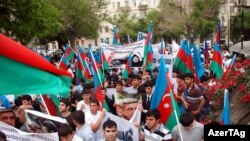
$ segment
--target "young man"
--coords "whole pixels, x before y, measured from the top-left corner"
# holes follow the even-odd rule
[[[106,111],[103,108],[101,112],[99,111],[100,107],[99,101],[96,99],[92,99],[90,102],[90,111],[86,112],[86,122],[91,128],[94,133],[95,140],[99,140],[103,138],[103,136],[100,125],[101,125],[102,120],[105,115]]]
[[[4,122],[5,123],[14,127],[15,127],[16,121],[16,117],[12,109],[7,109],[1,108],[0,111],[0,121]]]
[[[153,91],[152,92],[153,88],[153,85],[151,81],[147,81],[144,85],[146,93],[147,94],[143,94],[141,95],[142,101],[142,105],[141,110],[142,112],[141,117],[141,121],[144,125],[145,121],[145,118],[146,112],[150,109],[151,99]]]
[[[73,130],[70,126],[66,124],[62,124],[58,129],[58,133],[60,140],[61,141],[83,141],[82,139],[75,134]]]
[[[112,120],[108,119],[108,120],[104,122],[103,127],[103,133],[105,138],[99,141],[122,141],[117,138],[117,136],[118,131],[117,130],[117,124]]]
[[[200,123],[194,120],[194,117],[192,113],[191,112],[187,112],[182,114],[181,113],[180,120],[181,125],[176,125],[173,129],[172,132],[173,137],[173,141],[181,141],[181,137],[180,132],[178,128],[178,126],[180,126],[181,133],[184,140],[191,141],[201,141],[203,139],[204,133],[204,126]]]
[[[185,94],[184,92],[184,97],[186,101],[188,104],[188,108],[187,110],[192,112],[196,120],[199,121],[200,117],[200,114],[203,107],[205,103],[205,98],[204,100],[203,94],[201,90],[198,86],[199,85],[194,84],[194,78],[193,74],[189,73],[185,75],[185,83],[187,87],[186,90],[187,93]]]
[[[68,123],[72,128],[73,129],[75,129],[75,125],[73,124],[72,117],[72,113],[70,111],[71,102],[70,99],[66,98],[63,99],[62,98],[59,104],[59,111],[58,116],[66,119]]]
[[[90,110],[89,105],[91,98],[91,94],[89,90],[88,89],[84,89],[82,93],[82,96],[83,100],[81,100],[81,101],[77,103],[77,107],[76,110],[81,110],[85,112],[85,113]]]
[[[85,115],[83,111],[79,110],[72,112],[72,118],[73,122],[76,126],[76,135],[80,137],[82,140],[87,141],[95,141],[95,139],[93,133],[93,132],[88,124],[85,123]]]
[[[140,135],[139,133],[139,138],[140,140],[151,141],[172,141],[172,135],[169,130],[165,128],[165,127],[160,121],[160,112],[156,109],[151,109],[153,110],[149,110],[146,114],[146,123],[142,128]]]

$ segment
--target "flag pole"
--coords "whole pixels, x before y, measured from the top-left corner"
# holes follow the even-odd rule
[[[98,69],[94,59],[95,59],[93,55],[91,50],[90,49],[90,54],[93,61],[95,67],[97,71],[98,72],[96,72],[100,83],[102,87],[103,87],[99,73],[97,69]]]
[[[41,99],[43,104],[45,108],[47,113],[49,114],[47,115],[51,115],[45,102],[41,94],[40,95]]]
[[[174,97],[173,99],[173,93],[170,92],[171,102],[173,106],[175,117],[177,122],[177,126],[180,134],[181,141],[185,141],[183,139],[182,133],[180,127],[179,119],[177,115],[176,107],[175,106],[175,102],[173,101]],[[167,82],[168,82],[170,87],[170,91],[173,91],[172,85],[169,79],[169,72],[167,75]]]
[[[178,128],[180,135],[181,141],[185,141],[183,139],[182,133],[180,127],[179,123],[180,125],[177,114],[176,109],[174,109],[175,116],[177,123]]]

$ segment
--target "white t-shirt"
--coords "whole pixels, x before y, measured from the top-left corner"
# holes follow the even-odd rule
[[[96,115],[93,115],[89,110],[85,115],[85,122],[88,124],[92,124],[90,123],[95,124],[96,123],[101,114],[100,110],[99,112],[98,110]],[[98,140],[96,141],[103,139],[104,137],[102,129],[102,127],[100,126],[97,131],[98,132],[94,133],[95,140]]]
[[[76,110],[81,110],[81,108],[82,105],[84,105],[84,109],[82,109],[82,110],[86,115],[86,112],[90,111],[90,109],[89,105],[84,102],[84,100],[81,100],[81,101],[77,103],[77,104]]]

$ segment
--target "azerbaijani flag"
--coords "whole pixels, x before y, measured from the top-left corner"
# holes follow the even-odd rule
[[[207,64],[208,66],[210,59],[210,58],[208,50],[208,45],[206,41],[206,39],[204,39],[204,64]]]
[[[126,63],[126,65],[124,69],[122,74],[122,78],[127,79],[128,79],[129,74],[132,73],[132,54],[131,52]]]
[[[165,44],[164,39],[161,40],[160,49],[160,54],[165,55],[166,54],[165,49]]]
[[[232,68],[236,58],[236,53],[234,53],[234,54],[229,65],[226,69],[226,70],[223,75],[223,77],[228,75],[230,72]]]
[[[222,115],[222,121],[221,121],[223,125],[229,125],[230,123],[230,111],[229,96],[228,91],[229,90],[225,89],[224,94],[224,103]]]
[[[189,73],[193,73],[193,65],[192,61],[191,52],[189,45],[189,42],[186,40],[182,40],[181,43],[180,47],[177,54],[176,58],[174,62],[174,66],[172,66],[180,71],[180,72],[184,74]]]
[[[90,47],[89,49],[90,59],[91,59],[94,70],[94,86],[95,98],[101,102],[103,105],[104,101],[104,95],[103,95],[101,90],[102,86],[102,84],[104,81],[104,76],[101,70],[96,62],[95,57],[94,59],[93,53]]]
[[[78,46],[79,57],[81,57],[79,59],[81,60],[84,68],[84,74],[85,82],[87,82],[87,84],[90,77],[91,73],[88,63],[89,58],[85,55],[85,53],[84,49],[80,46]]]
[[[195,68],[195,73],[194,71],[196,78],[197,78],[199,79],[195,81],[199,81],[200,81],[200,80],[203,74],[204,76],[205,72],[204,67],[202,64],[201,59],[200,50],[199,46],[198,49],[194,43],[193,50],[193,60]],[[199,82],[195,82],[197,83]]]
[[[69,94],[70,90],[71,79],[71,75],[69,72],[57,69],[56,67],[51,64],[41,56],[28,49],[28,48],[7,37],[2,34],[0,34],[0,77],[0,95],[9,94],[17,94],[15,95],[22,94],[51,94],[49,95],[59,94],[65,96]]]
[[[220,43],[221,29],[221,23],[222,22],[218,21],[218,26],[216,36],[216,41],[219,45],[220,48]]]
[[[149,44],[151,40],[152,30],[153,24],[152,26],[152,21],[150,21],[150,24],[149,24],[147,36],[145,42],[144,49],[144,53],[143,58],[144,56],[143,64],[146,64],[147,62],[148,52]]]
[[[152,95],[152,101],[150,107],[150,109],[158,109],[161,114],[161,121],[168,129],[172,130],[174,126],[178,124],[178,122],[180,115],[180,111],[176,101],[175,101],[172,89],[171,83],[169,80],[168,76],[164,59],[163,60],[163,56],[161,59],[159,72],[157,78],[155,88]]]
[[[74,57],[74,52],[72,48],[67,44],[66,43],[66,48],[61,60],[59,64],[59,68],[60,68],[67,71],[68,70],[67,66],[72,58]]]
[[[150,70],[152,73],[153,67],[153,49],[151,43],[149,43],[148,51],[147,58],[146,66],[146,70]]]
[[[219,47],[219,44],[217,43],[215,43],[215,47],[214,49],[212,61],[210,65],[210,70],[212,70],[216,75],[217,79],[221,80],[219,79],[221,79],[223,74],[222,59],[221,51]]]
[[[107,71],[108,73],[110,71],[108,62],[107,61],[105,54],[102,47],[100,49],[100,55],[101,57],[100,62],[102,65],[102,69]]]

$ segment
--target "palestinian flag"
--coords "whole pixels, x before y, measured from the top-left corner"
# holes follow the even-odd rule
[[[128,79],[129,74],[132,73],[132,55],[131,52],[126,63],[126,65],[124,69],[122,74],[122,78],[127,79]]]
[[[2,34],[0,34],[0,77],[0,95],[9,94],[51,94],[49,95],[59,94],[65,96],[69,94],[70,90],[71,78],[71,74],[66,71],[60,70],[51,64],[41,56],[30,50],[26,47],[7,37]]]

